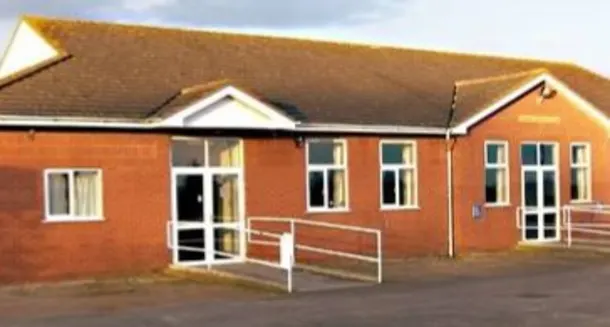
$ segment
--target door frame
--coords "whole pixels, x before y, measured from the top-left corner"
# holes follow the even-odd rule
[[[171,218],[172,226],[171,230],[172,260],[173,264],[186,266],[209,265],[227,264],[245,261],[246,248],[245,221],[245,188],[242,167],[171,167]],[[178,220],[177,193],[176,183],[178,175],[198,175],[202,176],[204,197],[202,202],[204,219],[202,223],[197,222],[182,224],[182,227]],[[214,223],[213,194],[213,179],[215,175],[232,175],[237,176],[238,190],[238,216],[236,222],[228,223]],[[198,229],[200,228],[204,230],[205,240],[204,239],[205,260],[179,261],[178,239],[180,230],[189,229]],[[239,237],[239,252],[234,258],[224,259],[216,259],[214,251],[214,233],[215,229],[224,227],[230,229],[234,228]]]
[[[521,177],[521,229],[521,243],[547,243],[560,241],[561,234],[560,217],[561,198],[560,193],[560,152],[559,143],[555,141],[525,141],[520,143],[519,149]],[[536,172],[536,178],[537,206],[534,208],[526,206],[525,197],[525,176],[526,172]],[[544,207],[544,172],[554,172],[555,178],[554,184],[555,186],[555,207]],[[526,239],[526,214],[536,214],[538,218],[538,239]],[[537,153],[537,161],[536,165],[523,165],[522,145],[535,145]],[[554,160],[553,165],[544,165],[540,164],[540,145],[553,145],[553,150]],[[547,239],[544,235],[545,228],[544,221],[544,214],[555,213],[555,236]]]

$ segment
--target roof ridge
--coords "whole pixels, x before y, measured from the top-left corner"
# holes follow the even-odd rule
[[[462,86],[466,86],[476,84],[482,84],[492,82],[502,81],[524,77],[530,75],[536,75],[549,72],[548,69],[540,68],[525,71],[521,71],[514,73],[510,73],[480,78],[473,79],[469,79],[457,80],[454,84],[459,87]]]
[[[394,44],[375,43],[343,40],[321,39],[317,39],[310,37],[302,37],[257,33],[251,33],[240,31],[216,29],[207,29],[199,27],[190,27],[170,25],[154,25],[150,24],[120,21],[109,21],[90,19],[55,17],[28,14],[24,14],[22,19],[35,23],[42,21],[48,21],[71,23],[78,23],[100,25],[108,25],[155,30],[181,32],[226,35],[237,37],[258,38],[308,43],[312,43],[361,48],[427,53],[431,54],[486,58],[511,61],[534,62],[546,64],[574,66],[574,62],[557,60],[545,58],[537,58],[513,55],[482,53],[453,50],[403,46]]]
[[[208,82],[197,84],[192,85],[187,87],[185,87],[180,90],[180,94],[187,94],[195,92],[208,90],[217,87],[229,84],[230,80],[228,79],[218,79],[220,80],[216,80]]]

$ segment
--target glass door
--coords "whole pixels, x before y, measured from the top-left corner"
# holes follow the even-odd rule
[[[209,238],[206,232],[206,208],[205,175],[201,170],[195,168],[191,169],[186,169],[174,170],[172,176],[173,230],[172,245],[173,259],[174,263],[189,264],[195,265],[205,263],[209,259],[207,242]]]
[[[522,239],[527,242],[559,241],[559,191],[557,179],[558,169],[558,150],[556,144],[539,142],[521,144],[522,181]]]
[[[172,238],[173,260],[175,264],[190,265],[212,264],[239,261],[244,260],[245,248],[245,226],[244,211],[242,143],[240,139],[226,138],[174,138],[172,142]]]
[[[242,248],[243,240],[239,232],[243,220],[239,217],[242,217],[240,181],[239,174],[230,172],[215,172],[211,174],[211,202],[212,212],[210,226],[212,232],[211,237],[213,244],[209,245],[213,248],[213,257],[215,261],[232,261],[241,259],[241,254],[245,253]]]

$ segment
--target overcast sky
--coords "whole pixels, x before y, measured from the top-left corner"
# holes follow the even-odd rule
[[[610,1],[600,0],[103,0],[0,0],[0,46],[5,44],[21,13],[152,24],[178,25],[194,27],[237,30],[247,32],[399,45],[411,47],[532,57],[572,61],[610,76],[610,44],[607,35],[610,30]]]

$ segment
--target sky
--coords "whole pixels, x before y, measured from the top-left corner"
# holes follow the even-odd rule
[[[574,62],[610,77],[610,44],[606,35],[610,28],[610,1],[604,0],[102,0],[0,0],[0,46],[5,47],[20,14],[34,14],[61,17],[198,28],[356,42],[397,45],[407,47],[547,59]]]

